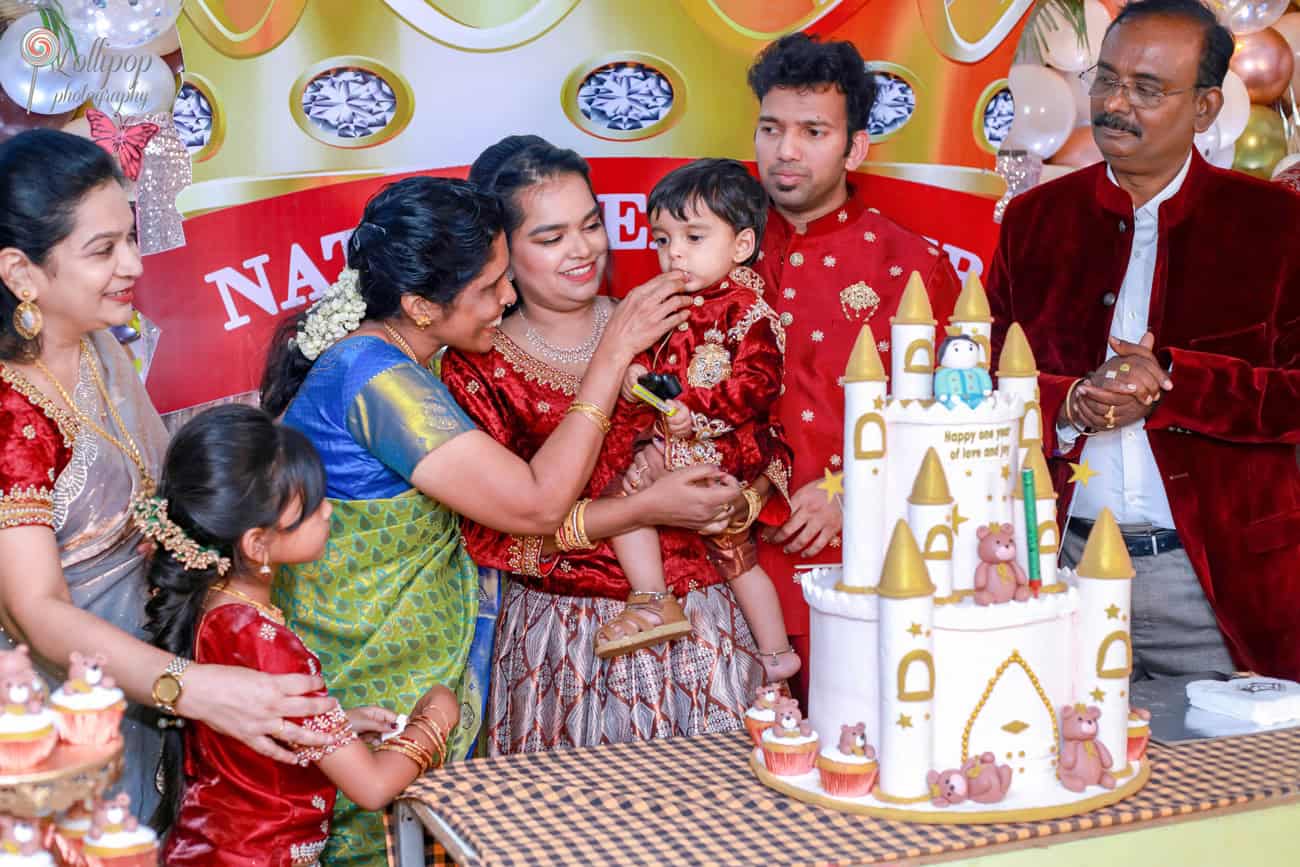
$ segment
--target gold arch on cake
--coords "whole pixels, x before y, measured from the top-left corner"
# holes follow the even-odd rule
[[[1098,648],[1096,664],[1096,675],[1101,678],[1109,679],[1128,678],[1132,670],[1132,650],[1130,637],[1127,631],[1116,630],[1105,637]],[[1124,651],[1124,662],[1122,667],[1106,667],[1106,661],[1112,646],[1117,643],[1122,644]]]
[[[1025,413],[1021,420],[1020,443],[1022,447],[1028,444],[1041,443],[1042,432],[1043,428],[1042,426],[1041,407],[1036,399],[1025,404]],[[1037,425],[1038,435],[1032,438],[1026,438],[1025,430],[1028,426],[1029,418],[1031,413],[1037,418]]]
[[[897,673],[898,682],[897,684],[898,700],[908,702],[915,702],[932,700],[934,696],[935,672],[933,657],[927,650],[914,650],[905,655],[899,662]],[[921,690],[907,690],[907,677],[911,668],[918,663],[924,666],[926,670],[926,688]]]
[[[884,457],[886,453],[886,424],[882,415],[875,412],[870,412],[860,416],[855,425],[853,441],[854,445],[854,455],[857,460],[879,459]],[[866,449],[863,444],[863,435],[868,425],[874,426],[879,429],[879,440],[880,444],[878,449]]]
[[[969,746],[970,734],[979,715],[1005,672],[1013,665],[1019,665],[1029,679],[1051,722],[1053,734],[1052,743],[1059,743],[1060,736],[1058,719],[1054,708],[1035,672],[1030,667],[1017,650],[1013,650],[1012,654],[1001,663],[986,686],[979,701],[968,718],[963,730],[961,749],[961,762],[965,762],[969,757]]]
[[[904,359],[904,372],[911,373],[933,373],[934,365],[932,341],[924,338],[918,338],[910,343],[905,350]],[[926,354],[926,361],[924,365],[917,363],[914,357],[922,351]]]
[[[971,338],[982,350],[981,359],[978,364],[979,368],[990,369],[991,347],[989,338],[985,335],[977,333],[970,333],[966,335]]]
[[[1054,520],[1039,522],[1038,528],[1039,542],[1039,549],[1040,553],[1056,553],[1059,549],[1059,528]]]
[[[952,529],[948,524],[940,524],[931,528],[927,534],[924,544],[923,559],[928,560],[937,560],[942,561],[951,559],[954,541]],[[945,543],[941,548],[940,543]]]

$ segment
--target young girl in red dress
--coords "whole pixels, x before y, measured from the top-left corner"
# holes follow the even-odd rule
[[[277,565],[315,561],[324,555],[331,513],[322,464],[306,437],[251,406],[231,405],[206,411],[181,428],[168,449],[157,496],[134,501],[134,518],[158,549],[149,576],[152,595],[147,606],[149,636],[155,645],[198,662],[249,667],[272,673],[320,673],[319,661],[285,625],[281,614],[269,601]],[[444,760],[447,734],[458,721],[458,703],[452,691],[437,685],[418,701],[400,734],[396,715],[382,708],[341,709],[295,723],[336,736],[332,747],[296,750],[297,765],[280,764],[198,722],[183,730],[169,729],[160,774],[164,784],[163,801],[154,825],[172,828],[162,858],[167,865],[314,865],[326,846],[337,787],[364,809],[381,810],[420,774]],[[359,737],[376,740],[386,736],[373,753]]]

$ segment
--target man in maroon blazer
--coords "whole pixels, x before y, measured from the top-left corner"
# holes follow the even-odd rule
[[[1233,49],[1232,37],[1198,0],[1132,0],[1107,31],[1097,67],[1088,74],[1094,134],[1105,161],[1023,194],[1008,207],[988,282],[997,350],[1011,321],[1022,323],[1038,361],[1045,441],[1063,499],[1063,560],[1076,562],[1091,522],[1104,506],[1117,515],[1136,570],[1132,624],[1135,679],[1239,668],[1300,680],[1300,478],[1295,447],[1300,441],[1300,197],[1248,176],[1211,168],[1193,148],[1193,137],[1213,122],[1224,101],[1220,87]]]

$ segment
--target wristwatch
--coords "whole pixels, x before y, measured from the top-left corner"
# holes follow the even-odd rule
[[[171,715],[176,715],[175,707],[183,693],[183,683],[182,676],[184,672],[191,664],[191,660],[179,656],[172,659],[155,681],[152,688],[152,697],[155,704],[161,711]]]

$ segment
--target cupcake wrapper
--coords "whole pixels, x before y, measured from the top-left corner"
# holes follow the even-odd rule
[[[1129,762],[1139,761],[1145,754],[1150,738],[1149,733],[1134,737],[1130,737],[1127,742],[1127,758]]]
[[[828,794],[840,797],[860,797],[869,794],[873,788],[879,771],[873,767],[863,773],[849,773],[819,769],[822,788]]]
[[[771,773],[781,776],[795,776],[809,773],[813,769],[817,753],[817,748],[815,742],[810,744],[807,752],[778,752],[768,749],[764,746],[763,752],[765,765]]]
[[[52,726],[48,733],[26,741],[0,741],[0,772],[8,773],[26,770],[37,765],[50,755],[59,740],[57,732]]]
[[[753,746],[758,747],[762,745],[761,740],[763,733],[774,725],[774,721],[762,721],[746,716],[744,720],[745,727],[751,738]]]
[[[100,746],[109,744],[120,737],[120,729],[125,709],[123,705],[94,712],[70,712],[58,711],[57,716],[57,727],[62,738],[71,744]]]

